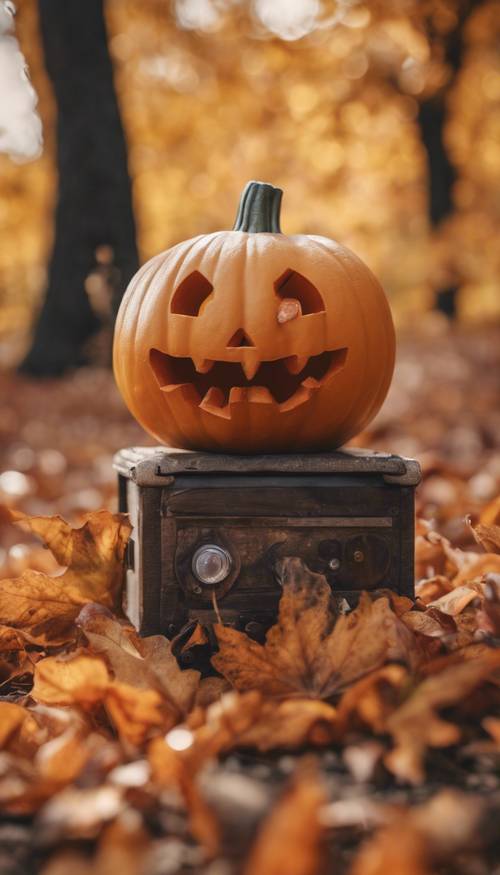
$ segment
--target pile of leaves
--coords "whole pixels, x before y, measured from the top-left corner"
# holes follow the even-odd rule
[[[91,512],[77,529],[60,519],[5,511],[4,516],[41,537],[60,567],[60,575],[27,569],[19,577],[0,580],[0,807],[0,872],[7,873],[157,875],[196,872],[208,875],[313,875],[329,871],[361,875],[491,872],[500,848],[494,824],[500,809],[500,501],[489,502],[470,531],[477,548],[464,552],[424,521],[418,524],[416,551],[418,580],[416,602],[386,590],[363,594],[353,611],[335,609],[327,581],[291,556],[276,567],[282,591],[277,621],[261,645],[235,629],[218,624],[212,628],[218,643],[209,676],[179,666],[178,655],[206,647],[206,630],[199,626],[171,641],[160,635],[140,639],[119,611],[122,562],[130,527],[125,517],[105,511]]]

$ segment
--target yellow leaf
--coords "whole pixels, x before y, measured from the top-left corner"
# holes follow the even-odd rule
[[[154,690],[138,689],[126,684],[114,681],[108,685],[104,698],[104,704],[112,722],[116,728],[121,738],[136,746],[140,746],[150,734],[153,729],[165,731],[175,723],[175,715],[166,709],[158,692]]]
[[[0,623],[28,633],[32,642],[42,645],[67,643],[75,636],[74,621],[84,603],[91,601],[112,607],[117,604],[123,570],[123,556],[130,529],[125,516],[102,511],[89,514],[83,526],[75,530],[59,517],[31,517],[11,510],[10,515],[15,522],[21,522],[41,537],[59,562],[68,567],[59,577],[50,577],[46,573],[26,570],[20,578],[0,580]]]
[[[31,695],[38,702],[54,705],[65,705],[76,704],[82,707],[92,707],[102,701],[109,685],[109,675],[105,664],[101,659],[83,654],[78,654],[72,658],[48,657],[37,663],[35,669],[33,689]]]

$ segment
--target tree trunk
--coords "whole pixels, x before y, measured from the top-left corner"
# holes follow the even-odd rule
[[[437,230],[439,226],[453,211],[453,205],[452,188],[456,178],[455,170],[449,159],[444,142],[443,134],[446,121],[446,108],[444,95],[440,94],[430,99],[422,102],[419,109],[418,119],[423,145],[426,150],[428,170],[427,178],[428,192],[428,211],[432,229]],[[456,312],[456,297],[458,290],[457,286],[450,287],[436,290],[435,308],[443,313],[451,319],[455,318]]]
[[[460,6],[456,27],[446,36],[444,44],[444,59],[451,71],[451,75],[444,89],[420,104],[418,119],[423,144],[426,150],[428,167],[428,189],[429,217],[433,229],[437,230],[442,222],[453,212],[454,207],[452,190],[456,177],[454,168],[448,156],[443,135],[446,122],[447,96],[454,85],[463,61],[465,28],[471,14],[482,4],[483,0],[465,0]],[[450,318],[455,318],[458,286],[454,284],[450,287],[436,290],[435,307]],[[434,41],[438,42],[443,38],[429,27],[429,39],[432,45]]]
[[[35,329],[32,347],[21,366],[21,371],[37,376],[54,376],[85,362],[84,344],[99,328],[100,320],[91,308],[84,281],[96,266],[96,249],[104,245],[112,248],[115,308],[138,263],[125,140],[115,93],[103,12],[103,0],[39,0],[41,31],[47,70],[52,82],[58,109],[57,139],[59,183],[55,223],[55,240],[49,268],[46,295]]]

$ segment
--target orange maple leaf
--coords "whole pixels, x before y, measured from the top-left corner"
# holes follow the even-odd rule
[[[255,642],[239,631],[220,625],[214,626],[220,650],[212,659],[214,667],[240,691],[257,689],[269,696],[308,696],[328,699],[353,682],[387,662],[398,661],[413,665],[418,657],[415,636],[398,617],[385,597],[372,601],[366,593],[362,593],[358,607],[349,614],[335,616],[331,604],[331,590],[324,576],[312,572],[297,558],[289,558],[282,561],[279,572],[283,589],[277,624],[268,631],[265,646]]]

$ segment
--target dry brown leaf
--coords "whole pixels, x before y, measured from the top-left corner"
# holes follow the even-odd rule
[[[168,705],[157,690],[134,686],[111,679],[106,664],[101,658],[83,653],[70,657],[48,657],[37,664],[32,696],[38,702],[54,705],[76,705],[84,709],[91,709],[103,704],[121,739],[138,746],[154,732],[165,731],[172,727],[178,716]]]
[[[192,732],[191,744],[182,753],[183,760],[189,762],[191,771],[195,772],[208,760],[233,749],[252,748],[264,752],[276,749],[296,749],[306,745],[323,746],[331,743],[336,735],[336,710],[330,705],[319,700],[294,698],[277,701],[273,699],[264,699],[259,691],[251,691],[240,694],[234,690],[224,695],[205,710],[198,708],[191,713],[184,727]]]
[[[41,645],[65,643],[72,640],[75,634],[74,621],[82,606],[88,601],[98,601],[110,607],[116,602],[122,579],[124,550],[131,528],[124,515],[114,515],[105,510],[89,514],[82,528],[73,529],[60,517],[29,517],[19,512],[11,512],[12,519],[28,526],[30,530],[41,536],[58,561],[68,567],[59,577],[51,577],[45,573],[27,570],[18,578],[0,580],[0,623],[28,633],[31,641]]]
[[[479,582],[473,584],[460,586],[434,601],[430,602],[427,606],[434,608],[447,615],[455,617],[462,613],[469,604],[483,592],[483,586]]]
[[[401,665],[390,664],[375,671],[358,681],[345,692],[338,703],[336,727],[336,737],[341,738],[353,723],[353,717],[357,719],[377,733],[384,733],[389,714],[393,712],[400,704],[404,689],[410,682],[408,671]]]
[[[465,564],[454,578],[452,582],[454,587],[458,587],[486,574],[493,573],[500,573],[500,555],[497,553],[487,553],[485,554],[470,554],[473,558]]]
[[[428,521],[419,519],[417,523],[415,545],[415,575],[417,580],[441,575],[452,577],[459,571],[459,551],[454,551],[449,541],[441,535],[433,530]]]
[[[207,804],[196,783],[196,773],[205,760],[201,758],[196,761],[182,752],[175,750],[163,739],[159,737],[152,740],[148,748],[148,760],[150,764],[153,781],[164,787],[177,789],[183,798],[188,815],[190,830],[193,836],[204,849],[208,857],[213,857],[217,853],[220,843],[220,829],[215,816]]]
[[[429,607],[424,611],[409,611],[402,616],[403,621],[412,631],[425,636],[435,638],[447,637],[456,633],[457,628],[452,616],[442,611],[435,607]]]
[[[415,592],[416,596],[422,603],[427,604],[439,598],[449,592],[452,588],[452,584],[450,580],[443,575],[437,575],[430,578],[425,578],[417,582],[415,586]]]
[[[440,792],[422,805],[396,813],[387,812],[388,825],[384,826],[361,848],[348,875],[433,875],[436,871],[435,864],[456,854],[475,839],[483,810],[483,804],[479,799],[454,790],[447,789]]]
[[[35,759],[35,765],[40,779],[62,786],[76,779],[82,770],[90,755],[91,749],[86,743],[86,736],[81,730],[70,727],[67,731],[46,742],[38,749]]]
[[[388,768],[397,776],[416,785],[424,780],[423,760],[428,747],[446,747],[457,742],[461,735],[460,727],[438,717],[438,710],[457,704],[490,677],[500,665],[500,651],[491,651],[472,660],[461,663],[455,663],[422,681],[411,695],[386,721],[386,731],[392,735],[395,745],[394,749],[387,754],[385,761]]]
[[[177,715],[179,719],[187,713],[193,704],[200,678],[200,673],[191,669],[181,670],[171,650],[170,642],[161,634],[140,639],[133,629],[118,622],[114,617],[93,610],[87,605],[77,619],[77,623],[83,631],[93,652],[103,656],[111,670],[116,681],[144,690],[152,689],[157,690],[170,706],[173,716]]]
[[[298,698],[280,701],[264,701],[260,710],[246,730],[234,736],[232,746],[255,748],[262,752],[277,749],[296,749],[306,745],[321,746],[331,743],[335,736],[337,720],[336,709],[321,700],[302,699]]]
[[[16,733],[24,721],[29,716],[29,712],[22,706],[11,702],[0,702],[0,748],[2,749],[6,747],[13,734]]]
[[[115,606],[122,580],[122,563],[126,545],[132,528],[126,514],[113,514],[106,510],[99,510],[87,514],[81,527],[74,529],[58,515],[52,517],[28,516],[18,511],[11,511],[13,521],[26,525],[33,533],[39,536],[52,553],[59,564],[68,569],[63,576],[65,584],[73,584],[84,593],[86,600],[98,602],[111,607]]]
[[[480,523],[474,526],[471,526],[476,541],[489,553],[500,553],[500,526],[495,524],[486,525],[485,523]]]
[[[281,701],[264,699],[258,691],[251,691],[243,694],[228,693],[207,709],[204,725],[194,731],[194,748],[204,751],[204,756],[210,756],[235,748],[251,747],[263,751],[275,749],[295,749],[308,744],[319,746],[327,744],[334,738],[336,725],[336,709],[320,700],[294,698]]]
[[[495,525],[500,524],[500,495],[497,495],[495,499],[486,504],[482,509],[480,515],[480,523],[484,525]]]
[[[335,620],[331,607],[331,590],[323,575],[313,573],[297,558],[283,560],[280,571],[283,591],[279,607],[278,623],[268,631],[265,645],[261,645],[239,631],[219,625],[214,626],[220,650],[212,659],[214,667],[240,691],[258,689],[268,696],[305,696],[328,698],[369,672],[389,661],[400,661],[413,664],[418,655],[413,635],[395,614],[386,597],[372,601],[366,593],[362,594],[357,608],[347,615],[341,615]]]
[[[91,708],[102,702],[109,685],[110,678],[107,668],[102,659],[82,653],[70,658],[56,657],[48,657],[38,662],[35,668],[34,683],[31,695],[38,702],[53,705],[67,705],[76,704],[84,708]]]
[[[323,829],[319,813],[326,800],[326,794],[319,779],[316,769],[308,762],[303,762],[295,774],[292,784],[261,826],[242,875],[314,875],[319,872],[322,857],[322,847]]]
[[[141,746],[152,732],[165,731],[172,727],[175,722],[175,718],[165,706],[160,694],[155,690],[141,689],[115,681],[109,684],[103,698],[104,704],[112,722],[116,728],[120,738],[136,746]]]

